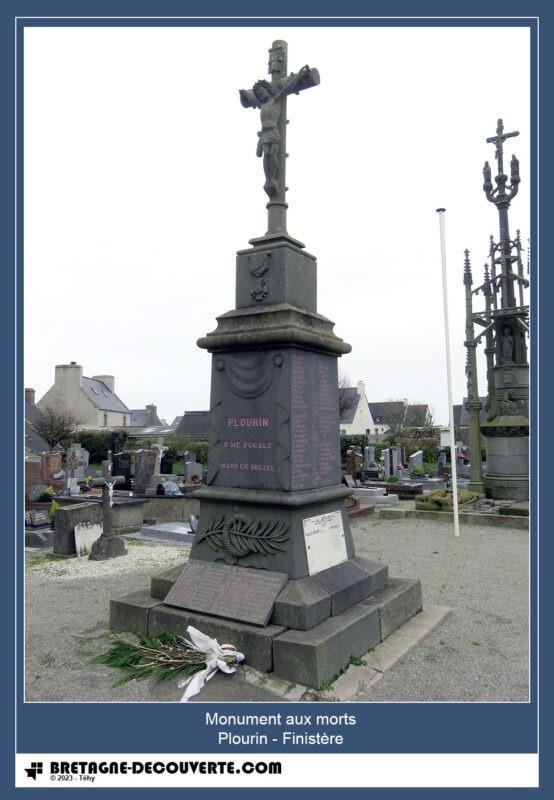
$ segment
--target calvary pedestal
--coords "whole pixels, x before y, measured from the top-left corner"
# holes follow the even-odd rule
[[[341,485],[337,359],[352,348],[333,333],[333,323],[316,311],[316,259],[286,232],[284,192],[286,95],[319,84],[318,72],[306,66],[299,73],[286,76],[286,43],[276,41],[270,51],[271,84],[260,80],[251,91],[241,91],[242,105],[261,108],[260,156],[264,157],[269,223],[267,235],[251,240],[251,247],[237,254],[236,308],[219,317],[216,330],[197,342],[212,355],[208,483],[194,494],[201,500],[200,518],[188,565],[153,579],[150,598],[142,594],[112,602],[111,627],[157,634],[164,632],[185,633],[188,623],[221,641],[233,642],[251,666],[315,688],[329,680],[355,656],[361,656],[422,607],[419,581],[389,581],[387,566],[356,555],[344,501],[350,490]]]

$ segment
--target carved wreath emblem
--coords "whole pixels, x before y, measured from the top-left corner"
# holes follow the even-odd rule
[[[249,257],[250,267],[250,272],[252,276],[252,281],[250,287],[250,294],[253,300],[262,302],[268,293],[267,285],[263,276],[269,270],[269,265],[270,253],[263,253],[253,257]]]
[[[273,555],[277,551],[284,551],[283,542],[287,541],[289,537],[285,535],[289,525],[278,522],[269,521],[265,523],[255,520],[245,514],[236,514],[229,517],[214,518],[205,533],[198,538],[198,543],[204,539],[215,552],[222,552],[227,563],[236,564],[239,559],[251,554]]]
[[[261,301],[265,298],[268,293],[267,286],[263,277],[258,278],[254,278],[251,284],[250,289],[250,294],[253,299],[257,301]]]

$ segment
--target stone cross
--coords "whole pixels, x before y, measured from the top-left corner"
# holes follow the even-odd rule
[[[113,489],[115,485],[125,481],[124,476],[111,476],[111,452],[109,451],[107,460],[103,462],[103,477],[93,479],[92,486],[102,486],[102,520],[103,528],[102,535],[93,544],[89,558],[91,560],[104,560],[127,554],[122,538],[113,534],[112,508],[113,504]]]
[[[483,170],[484,180],[483,189],[488,200],[494,204],[498,210],[500,234],[498,246],[502,273],[501,278],[501,288],[502,308],[515,307],[514,281],[511,275],[511,264],[518,259],[511,255],[512,245],[509,232],[508,211],[511,201],[517,194],[520,181],[519,168],[519,162],[515,155],[512,155],[510,168],[511,174],[511,184],[507,187],[508,177],[504,172],[504,162],[503,145],[505,140],[519,135],[518,131],[504,133],[503,120],[499,119],[497,125],[496,136],[486,138],[486,142],[496,144],[495,156],[499,172],[495,178],[496,188],[493,189],[490,164],[486,161]]]
[[[286,214],[287,204],[285,200],[286,188],[286,126],[289,122],[286,118],[286,99],[288,95],[318,85],[320,81],[318,70],[305,65],[298,73],[292,73],[287,76],[287,42],[277,39],[269,50],[268,72],[272,81],[258,80],[251,90],[239,90],[240,98],[243,107],[260,108],[261,124],[256,153],[258,157],[262,158],[265,177],[264,189],[269,198],[268,208],[268,231],[266,236],[286,234]]]

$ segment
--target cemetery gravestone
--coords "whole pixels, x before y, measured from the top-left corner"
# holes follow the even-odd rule
[[[187,462],[184,466],[184,482],[188,484],[189,483],[200,483],[202,480],[202,465],[198,463],[194,462]]]
[[[151,485],[155,472],[157,457],[156,451],[151,450],[141,449],[136,452],[135,457],[135,473],[133,490],[135,494],[144,494]]]
[[[121,475],[124,479],[122,483],[117,487],[127,491],[131,490],[132,460],[132,452],[120,452],[113,455],[113,468],[114,474]]]
[[[423,467],[423,451],[419,450],[410,456],[409,460],[409,464],[410,468]]]
[[[78,481],[84,481],[86,474],[86,470],[89,463],[89,452],[78,443],[73,443],[67,452],[66,457],[66,472],[68,476],[77,480]]]

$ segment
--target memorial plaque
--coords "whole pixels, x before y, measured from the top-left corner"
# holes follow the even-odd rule
[[[340,511],[332,512],[304,519],[303,524],[304,535],[309,574],[312,575],[348,560],[342,516]]]
[[[80,557],[89,555],[91,551],[92,545],[102,534],[103,530],[103,525],[96,523],[83,522],[75,525],[74,529],[76,554]]]
[[[267,625],[272,613],[275,600],[287,582],[288,576],[284,573],[233,566],[217,563],[192,560],[188,562],[163,602],[167,605],[262,626]]]
[[[48,512],[44,510],[31,510],[30,514],[31,520],[31,525],[34,527],[49,527],[51,521]]]
[[[291,491],[302,490],[333,485],[340,483],[340,433],[338,421],[337,368],[336,359],[330,356],[302,351],[292,351],[291,356]]]

